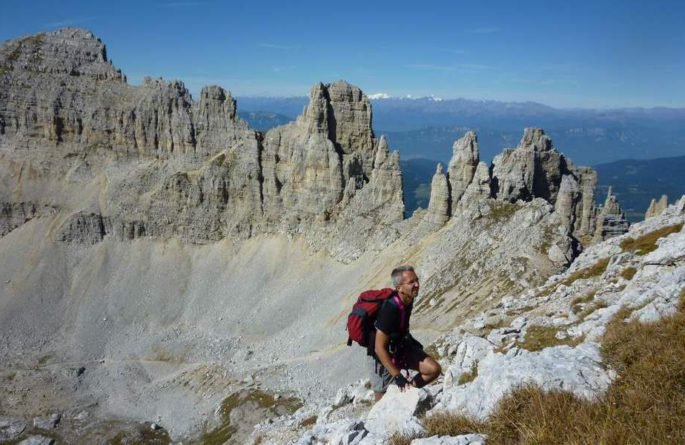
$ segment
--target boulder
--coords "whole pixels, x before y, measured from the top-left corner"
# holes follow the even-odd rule
[[[38,428],[45,430],[49,430],[53,429],[57,426],[61,419],[61,414],[57,413],[50,414],[52,415],[41,417],[37,417],[33,419],[33,427]]]
[[[424,429],[416,417],[427,410],[430,406],[429,394],[424,390],[411,387],[402,391],[395,385],[390,385],[382,399],[373,406],[366,419],[365,426],[370,433],[380,437],[388,437],[396,433],[409,435],[422,433]]]
[[[514,349],[505,354],[489,354],[478,363],[478,375],[472,382],[445,389],[441,402],[437,408],[460,412],[479,418],[484,419],[491,413],[499,399],[514,388],[526,384],[534,384],[548,390],[556,389],[569,391],[580,397],[592,399],[605,391],[615,376],[614,372],[604,369],[599,348],[595,343],[586,342],[574,348],[567,346],[550,347],[536,352]]]
[[[26,428],[26,422],[19,418],[7,417],[0,417],[0,441],[9,441],[13,440],[17,438],[23,433]]]
[[[21,441],[18,445],[52,445],[56,442],[54,438],[38,435],[33,435]]]

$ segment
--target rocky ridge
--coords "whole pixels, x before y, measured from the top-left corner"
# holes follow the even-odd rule
[[[364,387],[364,381],[340,390],[334,403],[303,407],[294,417],[317,414],[316,426],[308,429],[288,427],[290,416],[261,423],[252,435],[263,443],[340,443],[373,444],[387,443],[392,433],[419,434],[423,428],[417,416],[446,410],[484,418],[490,414],[501,397],[516,386],[533,383],[545,389],[559,389],[572,392],[582,398],[593,399],[607,389],[616,376],[615,371],[603,365],[598,342],[610,320],[622,310],[628,310],[626,319],[649,323],[674,313],[685,287],[685,201],[684,195],[676,204],[669,207],[660,215],[633,226],[627,234],[594,245],[581,254],[566,272],[551,277],[543,286],[528,290],[520,295],[505,296],[498,305],[468,320],[458,328],[436,340],[434,344],[446,372],[443,381],[423,389],[401,393],[392,387],[382,401],[365,413],[349,408],[371,397],[358,389]],[[551,329],[558,344],[531,351],[525,349],[525,337],[537,328]],[[436,443],[483,443],[487,438],[479,435],[414,439],[411,444]],[[655,241],[655,250],[646,254],[631,249],[630,242],[655,233],[666,233]],[[605,268],[591,277],[580,272],[596,267],[600,262]],[[379,428],[373,421],[377,418],[392,418],[393,422]]]
[[[251,129],[236,116],[236,103],[229,92],[218,86],[203,87],[198,101],[194,101],[182,82],[148,78],[138,87],[127,84],[125,76],[113,66],[103,43],[87,30],[68,28],[7,42],[0,48],[3,88],[0,94],[0,139],[6,184],[2,191],[3,229],[5,233],[36,213],[17,210],[22,205],[56,209],[72,216],[64,222],[57,239],[67,242],[89,244],[110,235],[120,240],[148,237],[203,243],[230,237],[240,239],[266,233],[304,234],[314,248],[324,248],[345,263],[353,260],[368,250],[380,251],[399,238],[404,207],[398,153],[390,153],[387,141],[373,134],[370,102],[360,89],[341,81],[313,86],[308,107],[296,121],[262,134]],[[504,150],[489,169],[479,161],[477,137],[472,131],[454,143],[453,154],[445,175],[447,188],[438,175],[427,219],[438,227],[470,203],[490,197],[511,202],[541,197],[556,207],[565,225],[577,239],[583,240],[595,232],[594,189],[597,175],[590,169],[575,166],[556,150],[542,129],[527,129],[517,150]],[[104,195],[69,201],[52,192],[54,177],[65,175],[75,184],[108,185]],[[126,176],[104,166],[114,163],[126,168]],[[363,235],[348,229],[351,223],[360,224]],[[30,181],[20,173],[24,168],[34,172]],[[29,150],[31,161],[27,164],[24,150]]]
[[[217,86],[203,87],[198,101],[194,101],[182,82],[146,78],[140,87],[131,86],[109,60],[103,43],[87,30],[63,29],[5,43],[0,49],[3,89],[0,93],[0,144],[3,149],[4,165],[14,162],[23,165],[24,150],[30,150],[31,163],[50,163],[51,176],[58,170],[82,183],[100,179],[109,183],[105,199],[75,205],[39,189],[32,193],[44,202],[33,203],[17,192],[26,180],[10,168],[5,176],[10,179],[5,191],[14,190],[14,196],[3,195],[3,232],[15,227],[27,212],[16,218],[16,207],[28,201],[35,207],[51,206],[73,215],[63,226],[58,239],[69,242],[101,240],[107,233],[123,241],[143,236],[198,242],[216,241],[226,236],[245,238],[260,233],[303,233],[313,226],[333,226],[338,218],[370,217],[388,240],[379,242],[382,249],[396,233],[386,228],[402,219],[403,207],[398,154],[391,154],[386,141],[375,138],[371,126],[371,105],[360,89],[341,81],[313,86],[308,107],[297,121],[262,134],[248,128],[236,115],[236,104],[229,92]],[[102,166],[113,161],[119,164],[130,163],[127,176],[120,177]],[[354,259],[360,252],[339,252],[341,260]],[[84,223],[84,212],[91,219],[101,219],[104,223]]]
[[[443,224],[450,215],[458,213],[469,201],[463,197],[480,200],[490,197],[507,202],[529,201],[535,198],[541,198],[552,204],[560,215],[565,228],[577,239],[586,242],[596,233],[597,213],[594,203],[594,196],[597,179],[595,171],[587,167],[577,167],[554,148],[551,140],[540,128],[527,128],[517,149],[506,149],[494,159],[486,174],[486,165],[480,162],[477,138],[475,132],[468,132],[454,143],[453,155],[449,163],[446,183],[441,178],[442,172],[440,168],[434,177],[428,219],[437,224]],[[469,188],[473,182],[477,192],[469,192]],[[612,235],[622,234],[617,226]]]

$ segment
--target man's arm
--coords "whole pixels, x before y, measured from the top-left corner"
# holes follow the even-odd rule
[[[399,369],[392,363],[391,357],[388,351],[390,340],[389,336],[379,329],[377,329],[375,339],[375,353],[381,363],[388,371],[393,378],[401,374]]]

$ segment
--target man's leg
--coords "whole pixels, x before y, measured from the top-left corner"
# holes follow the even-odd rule
[[[367,356],[367,360],[371,384],[371,388],[374,392],[374,398],[375,402],[379,401],[384,395],[391,380],[390,374],[380,362],[375,357]]]
[[[441,372],[441,368],[440,364],[435,361],[432,357],[427,356],[418,363],[419,379],[415,378],[416,384],[417,387],[421,387],[434,381],[440,376]]]
[[[414,377],[413,382],[416,387],[422,387],[436,380],[441,375],[441,365],[425,352],[417,343],[414,343],[409,351],[409,361],[408,366],[412,369],[418,371],[418,374]]]

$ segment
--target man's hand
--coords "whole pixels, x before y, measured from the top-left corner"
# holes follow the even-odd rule
[[[409,384],[410,386],[410,382],[400,373],[393,378],[394,383],[399,387],[401,391],[404,391]]]

